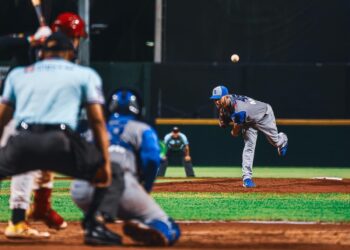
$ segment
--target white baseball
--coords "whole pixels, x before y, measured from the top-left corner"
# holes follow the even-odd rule
[[[237,54],[233,54],[231,57],[231,60],[233,63],[237,63],[239,60],[240,59],[238,55]]]

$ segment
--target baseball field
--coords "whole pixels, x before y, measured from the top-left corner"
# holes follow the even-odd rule
[[[240,177],[241,171],[239,167],[195,167],[197,178],[186,178],[182,167],[170,167],[165,178],[158,179],[152,195],[167,212],[180,223],[182,230],[182,236],[180,240],[172,249],[192,249],[196,248],[215,249],[344,249],[350,249],[350,171],[346,168],[302,167],[289,168],[275,167],[255,167],[255,174],[257,187],[253,189],[243,189]],[[69,227],[62,231],[49,230],[52,235],[50,239],[39,241],[7,240],[1,233],[0,240],[0,249],[7,249],[88,249],[82,242],[82,233],[79,223],[82,213],[74,206],[69,194],[69,186],[71,181],[64,178],[58,178],[55,183],[53,199],[53,205],[69,222]],[[2,233],[10,215],[8,210],[9,180],[2,183],[0,200],[1,208],[0,214],[1,221],[0,229]],[[144,249],[125,237],[124,236],[125,249]],[[41,222],[33,222],[33,226],[43,230],[48,230]],[[117,231],[121,233],[121,223],[109,225]]]

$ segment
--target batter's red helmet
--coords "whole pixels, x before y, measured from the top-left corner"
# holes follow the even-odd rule
[[[83,19],[78,15],[74,13],[69,12],[65,12],[65,13],[60,14],[53,23],[51,28],[53,32],[55,32],[60,31],[64,33],[68,36],[72,38],[77,37],[86,37],[87,35],[86,31],[85,30],[85,23]]]

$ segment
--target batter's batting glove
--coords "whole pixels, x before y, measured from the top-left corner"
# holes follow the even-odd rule
[[[51,29],[47,26],[43,26],[39,28],[38,29],[34,35],[28,37],[27,39],[29,43],[33,46],[36,46],[44,43],[47,37],[51,35],[52,33]]]

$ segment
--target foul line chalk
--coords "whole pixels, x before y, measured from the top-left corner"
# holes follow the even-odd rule
[[[329,180],[342,181],[343,179],[344,178],[336,177],[314,177],[310,179],[325,180]]]

